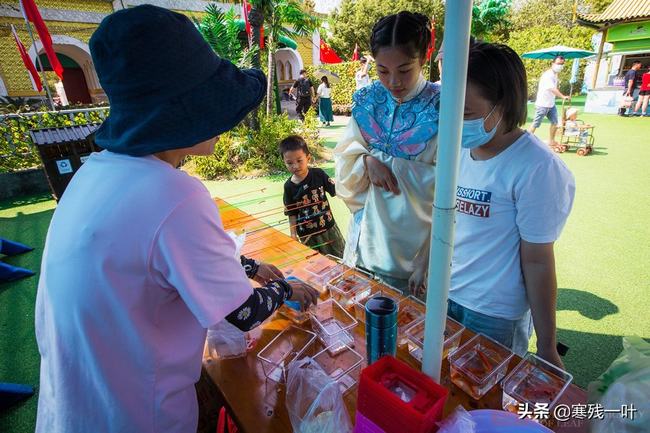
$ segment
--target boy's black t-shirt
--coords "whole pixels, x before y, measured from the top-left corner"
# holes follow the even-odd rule
[[[325,193],[328,192],[332,197],[336,195],[334,182],[329,177],[321,168],[310,168],[308,174],[303,181],[298,184],[293,183],[289,178],[284,185],[284,195],[283,199],[285,207],[285,215],[293,216],[297,216],[296,227],[296,231],[299,237],[307,236],[318,232],[322,232],[334,226],[335,222]]]

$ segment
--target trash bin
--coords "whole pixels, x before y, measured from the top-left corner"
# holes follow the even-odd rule
[[[99,147],[94,144],[93,133],[101,124],[89,124],[67,127],[35,129],[30,131],[30,136],[37,149],[43,164],[44,171],[54,198],[58,202],[75,172],[79,169],[92,152],[101,151]]]

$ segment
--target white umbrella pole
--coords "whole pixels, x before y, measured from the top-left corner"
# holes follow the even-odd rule
[[[444,81],[442,85],[438,152],[437,156],[435,192],[429,266],[425,333],[422,371],[439,383],[440,379],[443,345],[443,334],[446,321],[447,301],[450,283],[451,260],[453,248],[455,206],[459,158],[465,95],[472,5],[472,0],[446,1],[443,73]]]

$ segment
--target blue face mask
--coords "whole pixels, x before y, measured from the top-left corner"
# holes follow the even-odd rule
[[[463,120],[463,126],[461,144],[462,148],[472,149],[483,145],[489,142],[494,136],[501,119],[497,123],[492,130],[486,131],[485,126],[485,122],[495,110],[496,105],[485,118],[480,118],[469,120]]]

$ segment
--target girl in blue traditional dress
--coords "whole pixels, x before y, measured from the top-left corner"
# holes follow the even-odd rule
[[[346,263],[361,266],[373,272],[387,283],[401,289],[418,287],[424,283],[429,244],[434,187],[439,109],[440,86],[424,79],[422,72],[430,42],[430,21],[423,15],[405,11],[382,18],[375,24],[371,38],[371,48],[376,64],[379,80],[357,91],[353,97],[352,117],[342,138],[335,148],[337,192],[353,214],[344,258]]]

